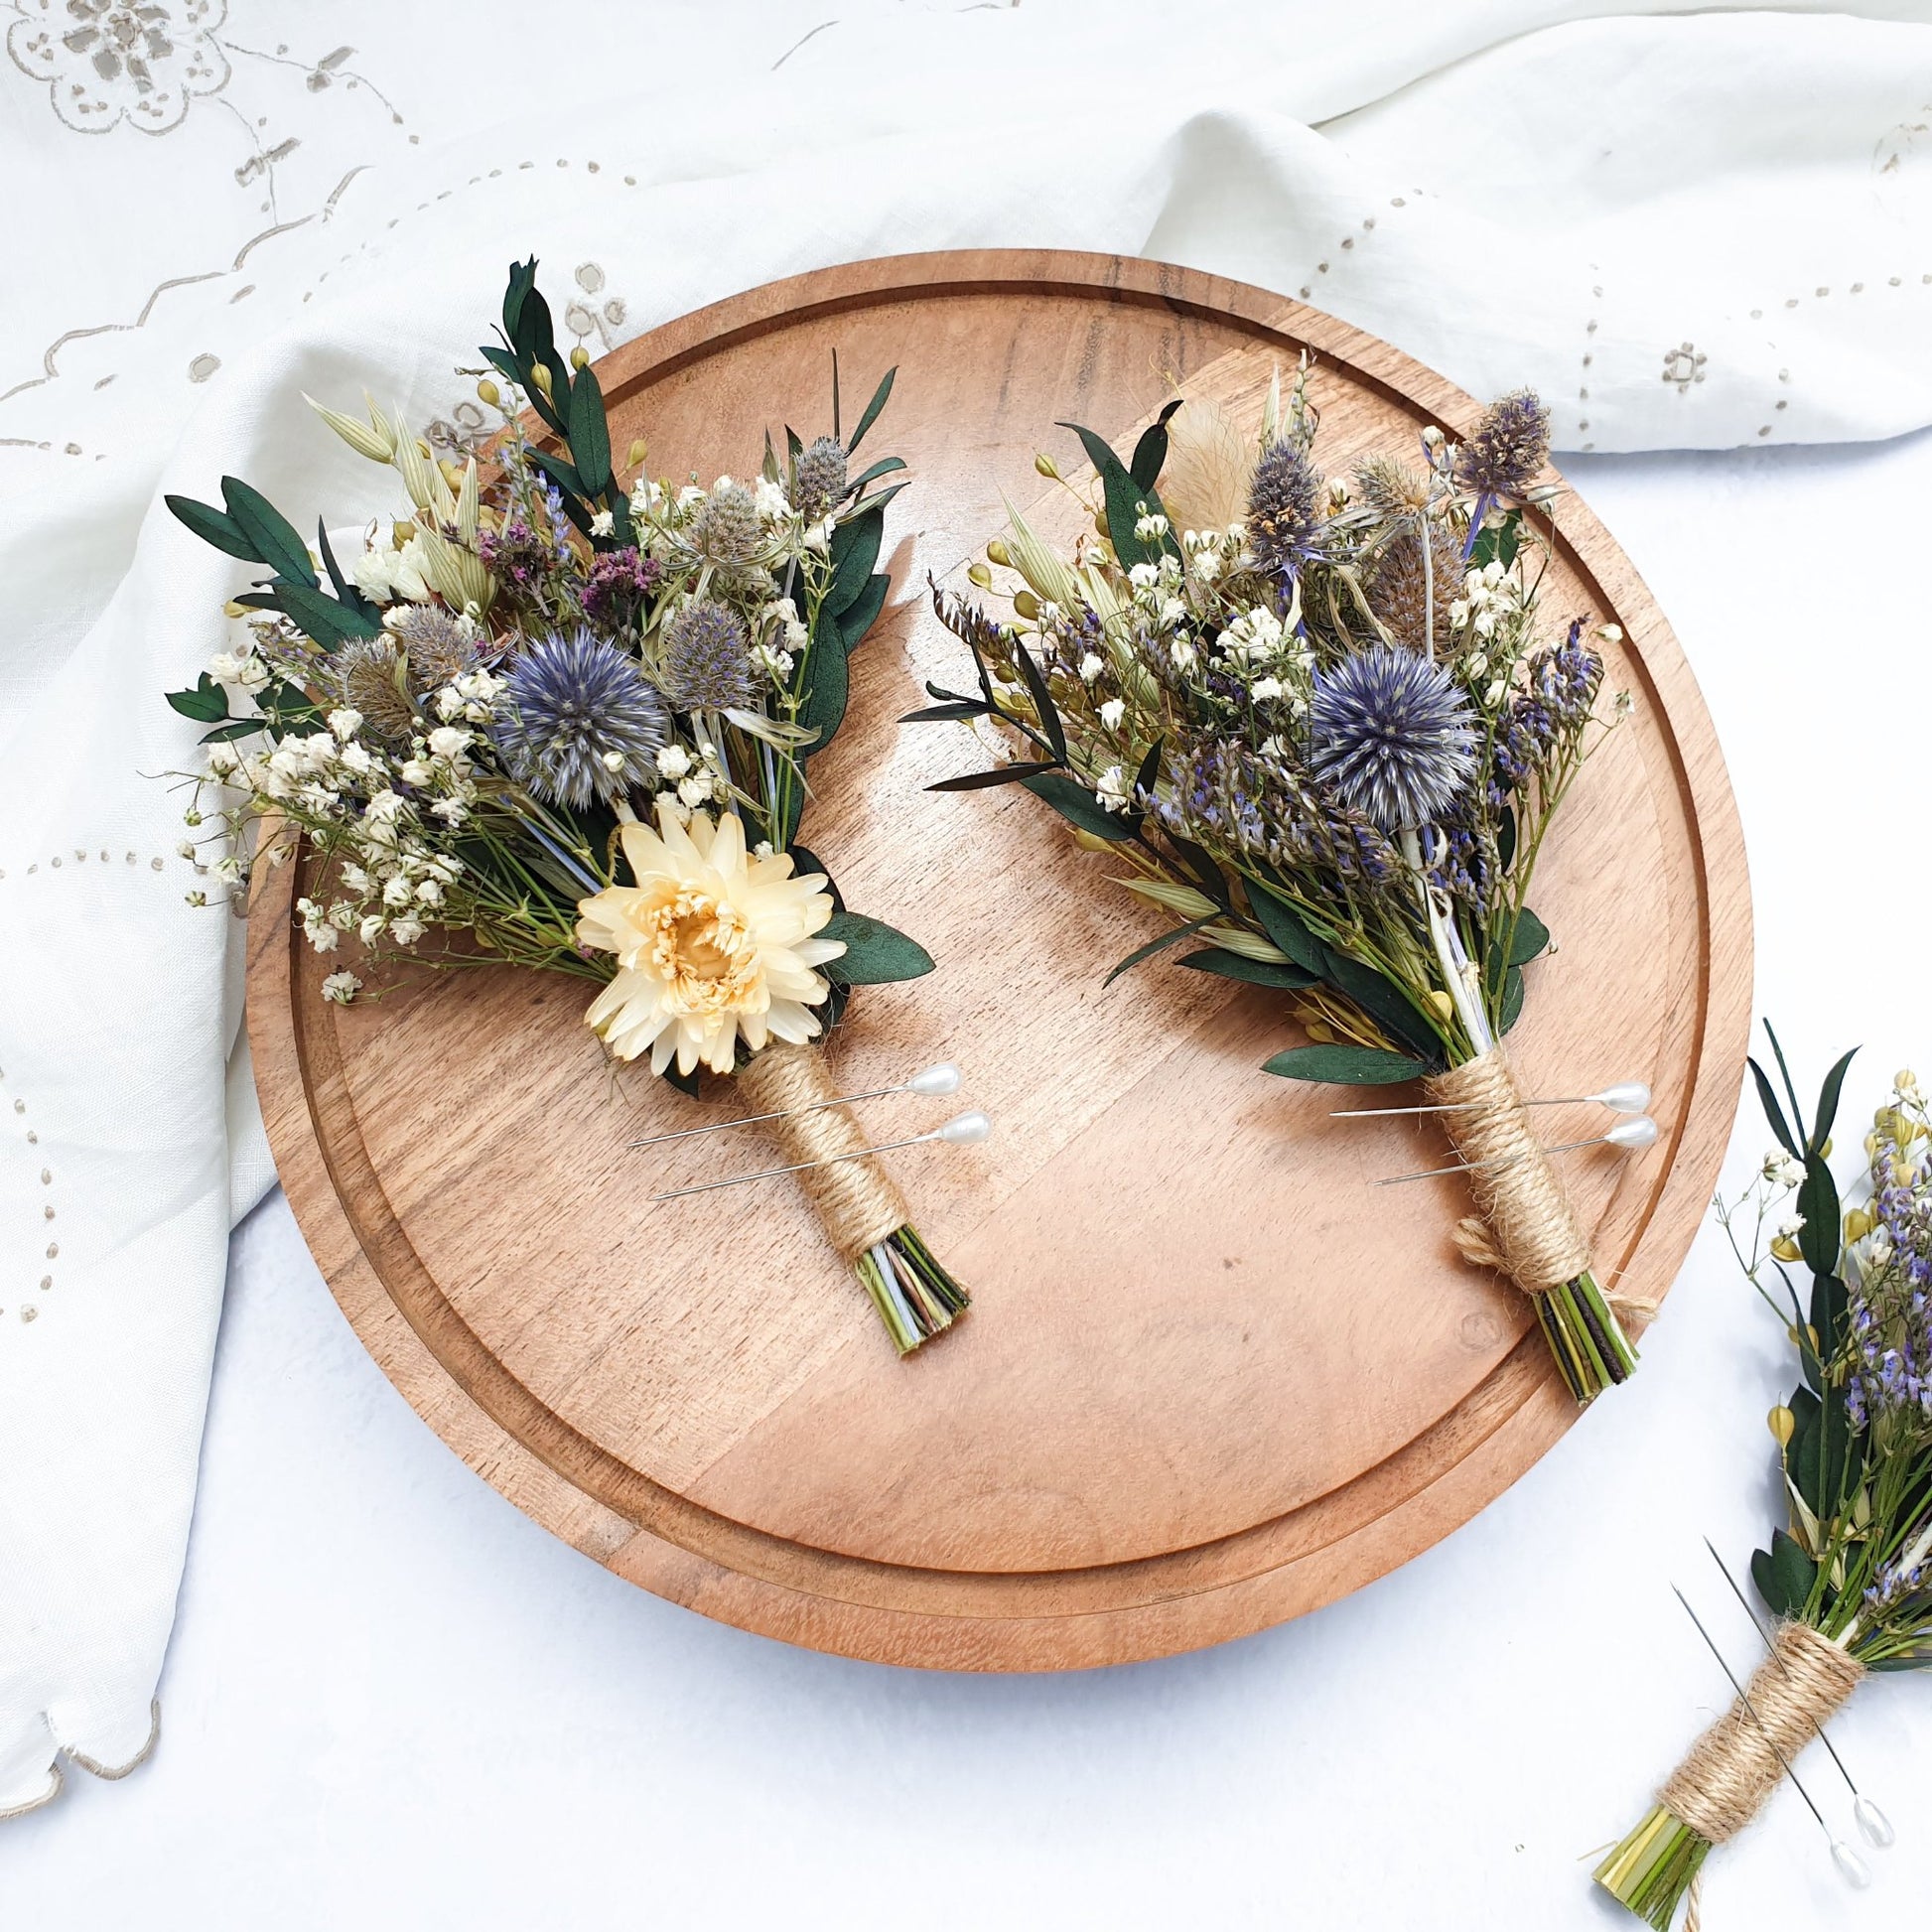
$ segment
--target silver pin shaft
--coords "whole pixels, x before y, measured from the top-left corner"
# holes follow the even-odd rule
[[[779,1110],[703,1125],[631,1141],[625,1145],[629,1150],[635,1150],[824,1109],[897,1094],[906,1090],[903,1085],[870,1090],[813,1102],[797,1108]]]

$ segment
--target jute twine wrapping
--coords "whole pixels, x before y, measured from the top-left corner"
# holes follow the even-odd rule
[[[1817,1730],[1835,1715],[1865,1675],[1864,1667],[1830,1640],[1802,1623],[1784,1622],[1775,1636],[1773,1652],[1758,1666],[1746,1687],[1750,1710],[1741,1699],[1701,1735],[1659,1795],[1659,1802],[1675,1817],[1715,1846],[1726,1842],[1754,1818],[1784,1773],[1779,1757],[1793,1763]]]
[[[833,1097],[837,1090],[820,1048],[776,1041],[755,1055],[735,1077],[752,1113],[778,1112],[812,1105],[813,1110],[768,1123],[786,1164],[826,1161],[829,1157],[854,1155],[869,1144],[857,1120],[847,1107],[815,1105]],[[834,1247],[849,1264],[905,1225],[911,1217],[905,1201],[877,1159],[841,1159],[797,1175]]]
[[[1453,1108],[1443,1117],[1453,1146],[1472,1171],[1466,1176],[1481,1212],[1458,1223],[1453,1233],[1458,1249],[1475,1265],[1498,1268],[1532,1295],[1572,1280],[1590,1268],[1590,1249],[1575,1218],[1566,1189],[1538,1142],[1507,1060],[1499,1047],[1427,1081],[1431,1100]]]

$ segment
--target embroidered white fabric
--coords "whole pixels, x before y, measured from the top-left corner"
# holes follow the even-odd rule
[[[1919,5],[1843,15],[1695,15],[1514,0],[1460,6],[1041,0],[1019,10],[761,0],[728,9],[587,0],[570,11],[569,60],[504,58],[531,34],[529,11],[476,0],[456,35],[444,10],[267,0],[0,0],[0,137],[10,169],[10,275],[0,279],[0,1813],[57,1791],[62,1758],[112,1771],[144,1751],[186,1542],[229,1224],[272,1180],[238,1036],[238,926],[183,899],[203,882],[177,854],[179,797],[157,776],[191,761],[195,733],[158,701],[224,645],[220,606],[245,574],[179,528],[159,499],[240,474],[299,516],[364,500],[372,474],[313,421],[301,392],[351,399],[364,383],[454,444],[478,425],[462,377],[511,255],[536,251],[571,337],[597,351],[691,307],[787,272],[878,253],[963,245],[1045,244],[1152,254],[1297,293],[1398,344],[1480,394],[1529,380],[1554,404],[1561,447],[1609,451],[1886,437],[1932,419],[1932,32]]]

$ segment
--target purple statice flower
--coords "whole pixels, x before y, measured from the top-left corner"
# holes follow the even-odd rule
[[[665,694],[679,711],[744,709],[751,705],[754,693],[749,637],[743,621],[725,605],[710,599],[695,599],[678,611],[665,627],[662,675]]]
[[[662,697],[646,679],[636,659],[581,626],[572,632],[548,634],[519,648],[509,664],[496,706],[495,740],[511,775],[540,797],[580,811],[598,800],[609,803],[635,788],[655,782],[655,755],[668,741],[669,720]]]
[[[1321,478],[1299,446],[1285,439],[1273,442],[1259,460],[1250,488],[1247,524],[1248,541],[1259,572],[1275,581],[1284,597],[1303,568],[1322,556],[1327,536],[1319,508]]]
[[[1309,711],[1310,767],[1346,806],[1386,832],[1416,828],[1446,816],[1464,791],[1475,769],[1476,718],[1447,669],[1414,651],[1380,644],[1346,654],[1327,671],[1317,672]]]
[[[1460,448],[1455,467],[1456,482],[1486,508],[1500,499],[1521,497],[1547,462],[1549,452],[1550,412],[1533,391],[1525,388],[1501,396],[1489,405],[1471,438]]]
[[[1573,621],[1564,643],[1541,652],[1530,661],[1524,686],[1515,694],[1495,736],[1486,795],[1492,808],[1502,806],[1512,794],[1526,790],[1536,775],[1550,765],[1562,741],[1581,731],[1590,717],[1604,669],[1599,654],[1582,638],[1582,621]]]
[[[1168,790],[1143,795],[1140,801],[1169,833],[1208,848],[1263,860],[1279,868],[1326,872],[1348,889],[1375,890],[1397,877],[1400,867],[1395,851],[1379,828],[1310,788],[1287,759],[1251,746],[1243,737],[1206,737],[1167,761]]]
[[[538,593],[557,562],[557,550],[550,538],[537,532],[519,517],[507,520],[498,530],[481,530],[478,540],[479,558],[495,579],[527,597]]]
[[[1932,1422],[1932,1192],[1918,1179],[1904,1164],[1896,1133],[1881,1125],[1875,1137],[1869,1169],[1872,1192],[1866,1209],[1875,1225],[1848,1298],[1852,1355],[1847,1385],[1848,1408],[1861,1429],[1879,1414],[1905,1413],[1922,1422]]]
[[[640,555],[635,546],[626,546],[598,554],[593,560],[580,596],[585,615],[596,622],[610,624],[622,621],[632,614],[636,606],[658,583],[663,572],[657,559]]]

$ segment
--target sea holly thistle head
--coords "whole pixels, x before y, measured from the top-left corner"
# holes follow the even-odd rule
[[[1316,677],[1308,717],[1310,765],[1345,805],[1387,832],[1418,828],[1446,815],[1464,791],[1475,768],[1475,718],[1465,699],[1446,669],[1413,650],[1377,645],[1345,656]]]
[[[1272,442],[1259,460],[1250,487],[1247,525],[1248,541],[1259,572],[1284,584],[1293,580],[1303,568],[1322,555],[1325,546],[1321,507],[1322,482],[1303,448],[1286,438]]]
[[[511,661],[499,705],[494,738],[510,773],[543,799],[578,810],[656,783],[656,754],[668,741],[668,716],[662,699],[631,656],[581,627],[571,632],[550,634],[524,646]]]
[[[1486,500],[1522,497],[1549,458],[1550,412],[1533,391],[1525,387],[1508,393],[1491,403],[1470,439],[1461,448],[1455,466],[1456,481],[1471,494]]]
[[[754,689],[749,635],[743,620],[725,604],[706,598],[689,601],[666,624],[661,672],[666,695],[680,711],[724,711],[750,705]]]

